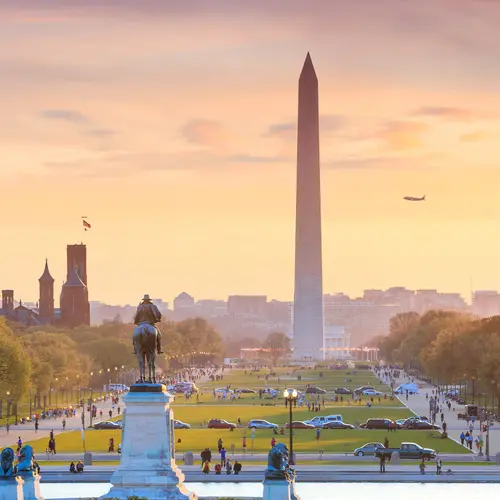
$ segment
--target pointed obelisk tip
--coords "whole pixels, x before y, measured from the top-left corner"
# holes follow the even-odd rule
[[[302,70],[301,75],[305,73],[308,74],[315,74],[315,70],[313,64],[312,59],[309,52],[307,52],[307,53]]]

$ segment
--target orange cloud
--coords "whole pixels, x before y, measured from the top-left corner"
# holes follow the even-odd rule
[[[420,122],[406,121],[392,121],[394,122],[389,122],[375,135],[379,138],[387,143],[391,149],[402,150],[416,149],[422,147],[422,134],[427,131],[428,127],[426,124]]]
[[[227,137],[223,126],[219,123],[220,122],[202,119],[193,119],[186,123],[179,131],[186,141],[195,145],[207,147],[214,147],[222,144]]]
[[[471,142],[478,142],[488,137],[488,133],[482,130],[478,130],[470,133],[463,134],[459,137],[460,142],[470,143]]]

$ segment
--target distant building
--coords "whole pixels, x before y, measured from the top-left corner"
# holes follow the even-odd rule
[[[350,352],[350,336],[346,331],[345,327],[341,326],[325,326],[324,330],[325,332],[325,337],[324,341],[325,345],[325,360],[346,359],[351,357]]]
[[[60,299],[60,309],[54,308],[54,279],[50,273],[47,259],[44,270],[39,280],[39,301],[33,308],[19,301],[19,306],[14,307],[14,291],[9,289],[2,290],[2,307],[0,314],[29,326],[48,324],[53,324],[70,327],[90,324],[90,306],[88,298],[87,277],[86,246],[81,244],[67,246],[67,278],[62,287]]]
[[[228,297],[227,308],[228,313],[233,316],[252,316],[265,318],[267,310],[267,296],[255,295],[232,295]]]
[[[500,314],[500,296],[497,291],[487,290],[483,290],[474,292],[473,296],[472,305],[472,312],[478,316],[483,317],[488,317],[495,316]]]
[[[173,302],[174,310],[174,311],[178,311],[193,308],[195,304],[195,301],[193,297],[187,293],[183,292],[176,297],[175,297]]]

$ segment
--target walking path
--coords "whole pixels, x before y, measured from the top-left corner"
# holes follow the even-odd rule
[[[429,402],[426,398],[426,393],[430,396],[437,387],[421,380],[414,379],[419,386],[419,394],[409,395],[407,401],[404,395],[399,397],[400,401],[411,411],[417,415],[429,417]],[[447,425],[447,432],[450,438],[460,443],[460,434],[469,430],[469,424],[464,420],[458,420],[458,413],[464,412],[464,405],[460,405],[452,401],[451,410],[443,404],[444,412],[444,420]],[[496,423],[489,429],[489,450],[490,456],[494,461],[496,453],[500,453],[500,424]],[[396,381],[396,385],[408,382],[404,374],[400,372],[400,377]],[[484,458],[479,456],[474,443],[472,450],[477,460],[481,460]],[[476,422],[475,429],[473,434],[475,438],[479,432],[479,422]],[[483,440],[485,444],[482,451],[486,453],[486,433],[483,433]],[[467,449],[464,445],[464,453],[467,453]],[[441,422],[435,422],[439,425]]]
[[[82,418],[81,420],[82,409],[78,408],[75,417],[64,417],[39,419],[39,430],[35,431],[34,423],[19,424],[15,425],[11,424],[8,433],[5,427],[0,428],[0,449],[9,446],[17,448],[17,441],[20,436],[23,443],[42,438],[46,438],[48,443],[50,431],[53,430],[56,441],[56,452],[57,450],[57,435],[62,433],[82,429]],[[97,418],[93,419],[93,423],[97,422],[101,420],[99,416],[100,410],[104,411],[102,420],[107,420],[109,417],[109,411],[112,407],[112,401],[109,399],[104,402],[96,403],[97,409]],[[86,428],[90,424],[89,415],[85,408],[85,424]],[[63,427],[62,421],[66,419],[66,428],[63,432]],[[123,409],[123,403],[120,401],[118,405]],[[113,413],[113,417],[117,415],[116,408]]]

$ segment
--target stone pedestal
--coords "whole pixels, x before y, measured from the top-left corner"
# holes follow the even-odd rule
[[[264,489],[263,496],[263,500],[292,500],[291,493],[292,489],[291,486],[291,482],[286,479],[265,479],[263,482]]]
[[[44,500],[40,493],[40,475],[28,472],[24,473],[21,472],[20,475],[23,481],[23,493],[24,495],[23,500]]]
[[[24,500],[25,498],[23,494],[23,485],[24,481],[20,477],[10,476],[5,477],[0,477],[0,500]]]
[[[123,415],[122,448],[119,466],[110,479],[112,486],[110,492],[100,498],[125,498],[134,495],[152,500],[196,500],[196,495],[188,491],[183,483],[185,477],[175,464],[174,453],[175,440],[174,436],[173,413],[169,406],[173,396],[166,392],[165,386],[158,384],[134,384],[124,399],[126,410]]]

